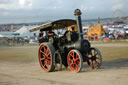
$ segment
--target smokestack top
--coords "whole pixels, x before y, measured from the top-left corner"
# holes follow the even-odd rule
[[[76,9],[74,12],[75,17],[76,16],[80,16],[82,14],[80,10],[81,9]]]

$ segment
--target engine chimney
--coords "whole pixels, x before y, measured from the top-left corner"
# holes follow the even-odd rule
[[[81,17],[81,13],[80,9],[76,9],[74,12],[74,14],[76,17],[77,25],[80,36],[81,40],[83,40],[83,34],[82,36],[83,32],[82,27]]]

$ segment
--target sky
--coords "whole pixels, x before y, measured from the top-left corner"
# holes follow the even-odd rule
[[[75,19],[74,15],[73,14],[75,9],[78,8],[81,10],[82,14],[82,19],[96,19],[98,16],[102,18],[116,17],[119,16],[128,16],[128,10],[127,12],[128,6],[127,7],[128,0],[0,0],[0,23],[16,23],[31,22],[35,22],[51,20],[63,19],[66,18],[71,19]]]

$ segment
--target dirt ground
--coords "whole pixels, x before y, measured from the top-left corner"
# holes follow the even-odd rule
[[[74,73],[65,68],[64,67],[62,71],[56,71],[48,73],[43,71],[39,64],[37,56],[39,46],[32,46],[12,47],[0,47],[0,85],[128,85],[128,50],[128,44],[124,45],[117,45],[119,44],[113,46],[112,44],[106,44],[105,46],[101,44],[94,44],[92,45],[97,47],[101,50],[103,57],[103,63],[101,67],[101,69],[95,70],[90,69],[85,62],[83,67],[82,72],[78,73]],[[112,52],[116,52],[112,54]]]

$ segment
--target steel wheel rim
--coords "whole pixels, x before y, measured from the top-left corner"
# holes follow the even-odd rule
[[[68,65],[70,69],[74,72],[79,72],[81,68],[81,62],[79,54],[75,51],[73,50],[74,51],[70,51],[68,55],[68,59],[67,57],[68,61]]]
[[[39,60],[40,64],[43,69],[43,70],[48,71],[50,70],[52,62],[52,56],[50,50],[47,45],[42,44],[39,49]]]
[[[102,58],[100,53],[98,49],[92,48],[90,51],[90,52],[88,56],[88,62],[89,66],[93,69],[96,69],[100,67],[102,62],[101,58],[102,60]]]

